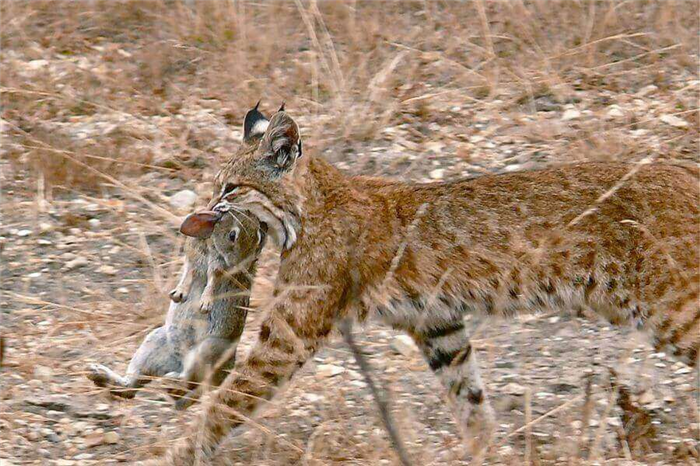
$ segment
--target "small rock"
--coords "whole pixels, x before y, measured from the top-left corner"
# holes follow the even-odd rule
[[[306,393],[301,396],[303,397],[305,401],[307,401],[311,403],[317,403],[323,400],[325,398],[322,396],[317,394],[311,393]]]
[[[51,369],[51,368],[45,366],[37,365],[34,369],[33,374],[34,372],[34,377],[41,380],[50,380],[52,377],[53,373]]]
[[[410,357],[418,353],[418,349],[413,340],[410,336],[406,335],[397,335],[391,342],[390,346],[393,351],[406,357]]]
[[[323,377],[332,377],[340,374],[346,371],[344,368],[336,365],[328,364],[322,364],[317,366],[317,372],[318,376]]]
[[[608,108],[607,115],[607,116],[614,119],[619,118],[621,118],[625,116],[625,114],[621,107],[617,105],[612,105]]]
[[[689,368],[691,367],[684,366],[686,367],[681,367],[673,373],[677,375],[688,374],[692,372],[692,369]]]
[[[117,269],[116,268],[109,265],[101,265],[97,270],[97,272],[106,274],[107,275],[116,275],[117,271]]]
[[[507,456],[515,454],[514,453],[514,448],[509,445],[505,445],[501,447],[498,449],[499,454]]]
[[[430,172],[429,175],[431,179],[433,179],[438,180],[443,178],[444,176],[445,170],[440,168],[439,169],[435,169]]]
[[[654,85],[648,85],[641,89],[640,90],[636,95],[640,97],[642,97],[652,93],[659,89],[658,88],[658,87]]]
[[[26,237],[32,234],[32,230],[24,229],[17,231],[16,235],[20,237]]]
[[[110,431],[103,434],[104,442],[108,444],[115,444],[119,442],[120,438],[119,434],[118,433],[113,431]]]
[[[62,268],[66,271],[68,271],[76,269],[80,267],[82,267],[88,264],[89,262],[87,258],[83,256],[79,256],[65,264],[66,265]]]
[[[562,116],[562,120],[564,121],[568,121],[573,120],[580,118],[581,114],[581,112],[575,109],[567,109]]]
[[[181,190],[169,198],[169,202],[172,207],[176,209],[186,211],[191,209],[195,204],[197,200],[197,195],[194,191],[190,190]]]
[[[49,64],[48,60],[42,59],[36,59],[28,62],[26,65],[30,70],[37,70],[46,66]]]
[[[426,149],[436,153],[439,153],[444,149],[445,145],[444,143],[433,141],[435,142],[429,142],[425,145]]]
[[[612,426],[616,427],[620,427],[621,426],[621,422],[619,418],[617,416],[614,416],[606,418],[606,424]]]
[[[683,128],[688,126],[690,124],[685,120],[681,118],[672,115],[662,115],[660,118],[661,121],[671,126],[679,128]]]
[[[508,384],[504,387],[504,392],[513,395],[524,395],[526,388],[523,386],[519,384],[513,382]]]
[[[654,394],[650,391],[648,390],[639,395],[638,399],[638,403],[645,405],[652,404],[655,400]]]
[[[96,218],[91,218],[93,219],[88,220],[88,224],[90,227],[90,228],[94,230],[99,228],[101,224],[101,222],[100,220]]]
[[[83,443],[85,447],[90,448],[101,445],[104,441],[104,436],[100,433],[91,433],[93,434],[86,435],[83,439]]]

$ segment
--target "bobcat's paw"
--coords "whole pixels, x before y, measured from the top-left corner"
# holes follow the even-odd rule
[[[473,455],[477,455],[482,451],[489,446],[492,440],[496,424],[493,410],[488,402],[485,402],[478,406],[472,406],[471,409],[463,409],[461,416],[461,422],[467,447]]]
[[[174,288],[171,292],[170,290],[169,296],[172,301],[176,303],[178,303],[183,302],[187,300],[187,294],[182,290],[178,287]]]

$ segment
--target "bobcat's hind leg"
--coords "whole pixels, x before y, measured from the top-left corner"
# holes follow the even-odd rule
[[[164,327],[159,327],[151,332],[142,343],[130,361],[125,376],[120,375],[102,364],[89,364],[86,376],[98,386],[108,388],[112,395],[124,398],[133,398],[139,389],[151,381],[155,377],[160,377],[172,372],[179,372],[181,368],[181,360],[168,343]]]
[[[454,406],[456,419],[470,448],[474,452],[488,445],[495,423],[495,416],[486,395],[475,354],[461,318],[455,320],[425,323],[411,332],[416,343],[423,353],[431,369],[439,378],[447,390],[449,403]]]

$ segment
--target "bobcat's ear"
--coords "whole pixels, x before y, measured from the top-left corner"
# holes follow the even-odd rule
[[[247,112],[244,121],[244,134],[243,138],[244,142],[248,142],[253,139],[263,136],[269,124],[269,121],[258,109],[260,102],[259,100],[255,107]]]
[[[186,217],[180,227],[180,232],[187,236],[203,239],[210,237],[213,232],[216,225],[221,218],[223,214],[219,212],[209,211],[202,211],[190,214]]]
[[[299,128],[295,121],[284,111],[278,111],[271,119],[263,140],[267,157],[270,162],[278,169],[287,169],[291,167],[302,154],[302,144],[299,132]]]

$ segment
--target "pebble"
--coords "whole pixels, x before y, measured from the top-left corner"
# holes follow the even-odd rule
[[[645,405],[652,404],[655,400],[655,398],[652,392],[647,390],[640,395],[639,395],[638,399],[638,403]]]
[[[581,117],[581,112],[575,109],[567,109],[562,116],[562,120],[564,121],[568,121],[577,119]]]
[[[173,208],[184,211],[192,209],[195,204],[197,200],[197,195],[194,191],[190,190],[181,190],[169,198],[168,202]]]
[[[109,431],[109,432],[104,433],[104,442],[108,444],[115,444],[119,442],[120,438],[119,434],[118,433],[113,431]]]
[[[22,230],[17,231],[16,235],[20,237],[26,237],[32,234],[32,230],[24,229]]]
[[[689,124],[687,121],[674,115],[662,115],[660,118],[661,121],[671,126],[679,128],[683,128],[688,126]]]
[[[320,395],[312,393],[306,393],[301,396],[305,399],[305,400],[311,403],[316,403],[321,401],[325,398],[324,397]]]
[[[36,378],[42,380],[50,380],[53,374],[51,368],[45,366],[37,365],[34,369],[33,373]]]
[[[525,393],[526,389],[525,387],[519,384],[513,382],[506,385],[503,390],[505,393],[513,395],[522,395]]]
[[[106,274],[107,275],[116,275],[118,270],[114,267],[109,265],[101,265],[97,270],[97,272]]]
[[[659,89],[658,88],[658,87],[654,85],[648,85],[641,89],[640,90],[636,95],[642,97],[652,93]]]
[[[621,107],[617,105],[610,105],[612,106],[608,107],[607,116],[611,118],[621,118],[625,116],[625,114]]]
[[[76,269],[80,267],[82,267],[88,264],[89,262],[87,258],[83,256],[79,256],[65,264],[65,266],[63,267],[65,271],[68,271]]]
[[[37,59],[29,61],[26,65],[29,70],[37,70],[41,68],[45,67],[49,64],[48,60],[42,59]]]
[[[445,170],[441,168],[440,168],[432,170],[429,174],[430,178],[432,179],[439,180],[443,178],[444,176]]]
[[[418,349],[413,340],[410,336],[406,335],[396,335],[393,339],[390,346],[393,351],[406,357],[410,357],[415,355],[418,353]]]
[[[76,461],[67,459],[58,459],[55,461],[55,465],[58,466],[71,466],[76,464]]]
[[[100,433],[91,433],[93,434],[86,435],[83,439],[83,443],[87,448],[91,448],[100,445],[104,442],[104,436]]]
[[[332,377],[340,374],[346,371],[344,368],[340,366],[329,364],[320,364],[317,368],[317,375],[320,377]]]
[[[94,230],[99,228],[101,224],[101,222],[100,220],[96,218],[91,218],[93,219],[88,220],[88,224],[90,227],[90,228]]]

